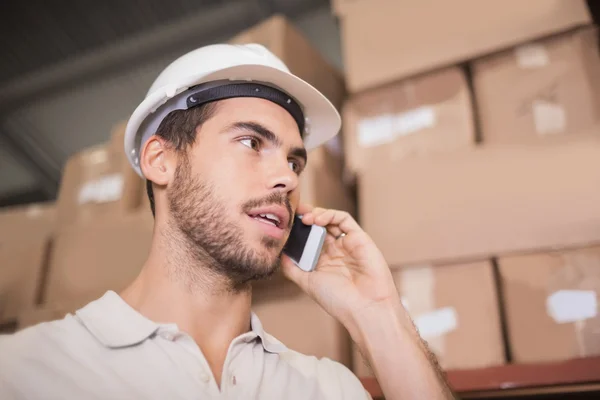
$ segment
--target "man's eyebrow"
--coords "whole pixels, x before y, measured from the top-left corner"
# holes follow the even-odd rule
[[[234,129],[241,130],[251,131],[277,146],[282,146],[282,143],[279,137],[270,130],[264,126],[258,123],[254,122],[236,122],[230,126],[230,129]],[[295,147],[290,150],[290,155],[299,158],[303,160],[306,165],[307,159],[307,150],[303,147]]]
[[[272,131],[260,124],[255,122],[237,122],[232,124],[230,128],[233,129],[251,131],[268,141],[279,147],[282,145],[281,140]]]

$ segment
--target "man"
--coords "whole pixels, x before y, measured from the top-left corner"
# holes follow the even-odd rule
[[[111,292],[61,320],[32,327],[0,341],[0,398],[186,399],[199,398],[273,399],[364,399],[370,397],[347,368],[328,359],[318,359],[294,352],[264,331],[258,318],[251,311],[251,282],[271,275],[281,263],[282,272],[345,326],[371,366],[387,399],[448,399],[453,397],[440,374],[435,361],[419,337],[401,303],[387,263],[373,242],[348,213],[300,205],[298,181],[307,162],[307,152],[338,134],[341,119],[333,106],[316,89],[291,74],[282,62],[262,46],[213,45],[185,54],[162,72],[128,122],[124,148],[134,169],[148,181],[148,192],[155,221],[151,251],[137,279],[120,294]],[[314,272],[301,271],[282,252],[295,214],[302,215],[303,224],[325,226],[328,233],[324,249]]]

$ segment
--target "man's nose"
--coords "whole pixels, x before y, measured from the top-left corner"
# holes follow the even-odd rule
[[[286,193],[291,192],[296,189],[299,183],[299,176],[291,168],[287,158],[277,157],[267,167],[268,181],[267,179],[268,190],[277,189]]]

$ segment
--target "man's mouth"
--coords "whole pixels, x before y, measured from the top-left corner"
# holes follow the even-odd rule
[[[270,213],[262,213],[260,214],[250,215],[250,217],[258,221],[263,223],[272,225],[276,227],[281,228],[281,219],[277,215]]]
[[[261,223],[276,228],[276,231],[280,232],[275,235],[278,235],[282,232],[286,231],[289,227],[290,221],[290,214],[285,207],[278,205],[271,205],[257,208],[247,211],[247,215],[251,218]],[[266,231],[271,234],[275,234],[275,231],[272,231],[272,228]]]

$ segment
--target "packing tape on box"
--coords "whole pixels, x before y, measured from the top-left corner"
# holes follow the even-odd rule
[[[111,155],[107,146],[102,146],[91,150],[87,153],[82,155],[82,184],[78,191],[77,204],[81,205],[89,203],[104,203],[117,201],[122,197],[124,186],[124,177],[122,173],[108,173],[109,167],[104,168],[102,165],[108,165],[111,161]]]
[[[365,118],[359,120],[357,127],[358,143],[360,147],[373,147],[389,143],[402,136],[406,136],[434,126],[436,123],[436,113],[433,107],[429,106],[423,106],[405,112],[381,114],[375,117]]]
[[[514,51],[518,66],[521,68],[528,69],[542,68],[550,64],[549,56],[543,44],[535,43],[530,43],[515,47]]]
[[[597,293],[600,288],[600,257],[584,252],[570,252],[561,255],[563,267],[558,270],[548,281],[548,294],[546,300],[546,306],[547,314],[558,324],[572,324],[576,337],[579,356],[583,357],[594,354],[600,354],[600,341],[598,337],[600,330],[600,318],[598,318],[598,310]]]
[[[400,292],[403,304],[411,316],[420,335],[428,344],[431,350],[439,357],[443,358],[445,351],[445,335],[450,332],[456,329],[458,325],[458,320],[456,310],[452,307],[436,308],[435,291],[435,276],[433,266],[421,266],[403,269],[400,272]],[[443,365],[443,359],[439,361]]]
[[[115,201],[118,201],[122,196],[124,184],[124,178],[122,174],[118,173],[101,176],[90,181],[86,181],[81,187],[78,193],[78,204],[80,205],[88,203],[103,203]]]

